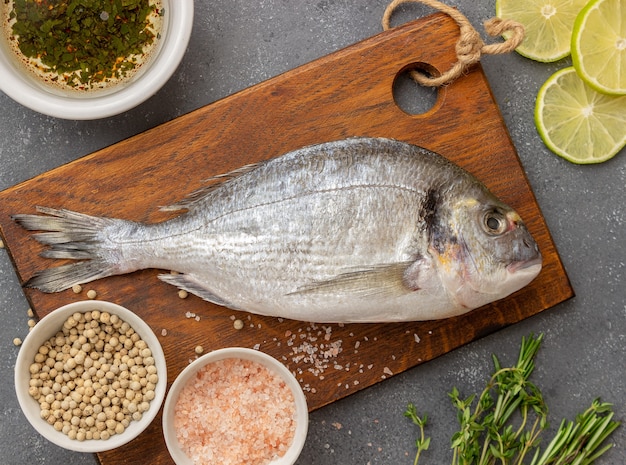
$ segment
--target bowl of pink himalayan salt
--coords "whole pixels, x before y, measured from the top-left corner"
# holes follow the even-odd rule
[[[276,359],[260,351],[243,348],[226,348],[211,352],[197,359],[184,369],[172,384],[164,405],[163,418],[163,431],[168,450],[177,465],[289,465],[295,463],[304,445],[308,429],[308,410],[305,396],[298,382],[288,369]]]

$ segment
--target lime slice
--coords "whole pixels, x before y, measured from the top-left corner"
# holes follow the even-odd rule
[[[592,0],[579,14],[574,25],[572,40],[572,55],[573,63],[578,73],[587,83],[598,91],[613,94],[626,95],[626,2],[622,0]]]
[[[521,23],[525,28],[525,38],[515,51],[528,58],[542,62],[553,62],[570,55],[571,38],[574,22],[578,14],[585,5],[588,0],[496,0],[496,15],[502,19],[510,19]]]
[[[573,163],[582,164],[598,163],[607,160],[617,154],[626,143],[626,96],[612,96],[595,91],[580,78],[574,67],[568,67],[557,72],[548,79],[541,88],[537,98],[535,110],[535,121],[537,129],[547,147],[560,156]]]

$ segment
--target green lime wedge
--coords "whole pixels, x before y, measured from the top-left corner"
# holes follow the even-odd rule
[[[574,24],[572,39],[572,58],[574,66],[581,77],[591,86],[601,92],[619,95],[626,95],[626,0],[591,0],[578,16]]]
[[[528,58],[542,62],[553,62],[570,55],[572,31],[576,17],[588,0],[496,0],[496,15],[501,18],[514,20],[522,24],[525,28],[525,38],[515,51]]]
[[[618,153],[626,144],[626,96],[612,96],[598,92],[583,81],[578,75],[574,67],[568,67],[553,74],[542,86],[537,97],[535,111],[535,121],[537,129],[546,146],[558,155],[573,163],[588,164],[606,161]]]

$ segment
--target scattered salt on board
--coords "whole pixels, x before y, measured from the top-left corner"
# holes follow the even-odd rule
[[[285,454],[294,438],[296,427],[296,409],[294,396],[289,387],[279,376],[261,364],[250,360],[230,358],[210,363],[203,367],[184,386],[175,405],[174,422],[177,439],[181,448],[195,465],[265,465]]]

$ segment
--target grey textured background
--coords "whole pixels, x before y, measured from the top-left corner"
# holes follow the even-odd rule
[[[626,255],[626,154],[624,150],[612,160],[597,166],[574,166],[552,154],[542,145],[533,123],[534,98],[541,84],[555,71],[570,64],[567,59],[555,64],[539,64],[515,55],[486,57],[481,61],[578,297],[540,314],[311,414],[309,437],[298,464],[412,464],[416,431],[401,414],[410,400],[429,415],[432,444],[421,463],[450,463],[449,439],[455,428],[455,414],[446,394],[456,385],[464,395],[480,391],[491,371],[490,354],[497,353],[506,365],[514,362],[522,335],[546,333],[533,380],[541,387],[551,410],[553,429],[563,417],[570,418],[587,407],[596,396],[615,404],[617,419],[626,419],[625,386],[626,290],[624,286]],[[24,108],[0,92],[0,190],[6,188],[274,76],[380,32],[380,20],[387,2],[382,0],[323,0],[315,1],[265,0],[253,1],[197,0],[194,29],[186,56],[171,80],[156,96],[132,111],[100,121],[78,122],[49,118]],[[27,335],[27,304],[6,252],[0,250],[0,462],[6,464],[97,464],[96,456],[68,452],[53,446],[35,432],[22,415],[14,393],[13,368],[18,350],[11,340]],[[459,8],[482,33],[482,22],[495,14],[494,0],[459,0],[447,2]],[[617,446],[598,463],[603,464],[626,463],[626,428],[621,428],[612,436]],[[432,12],[427,8],[415,5],[404,8],[393,20],[397,23]],[[415,102],[430,96],[407,85],[401,98]]]

